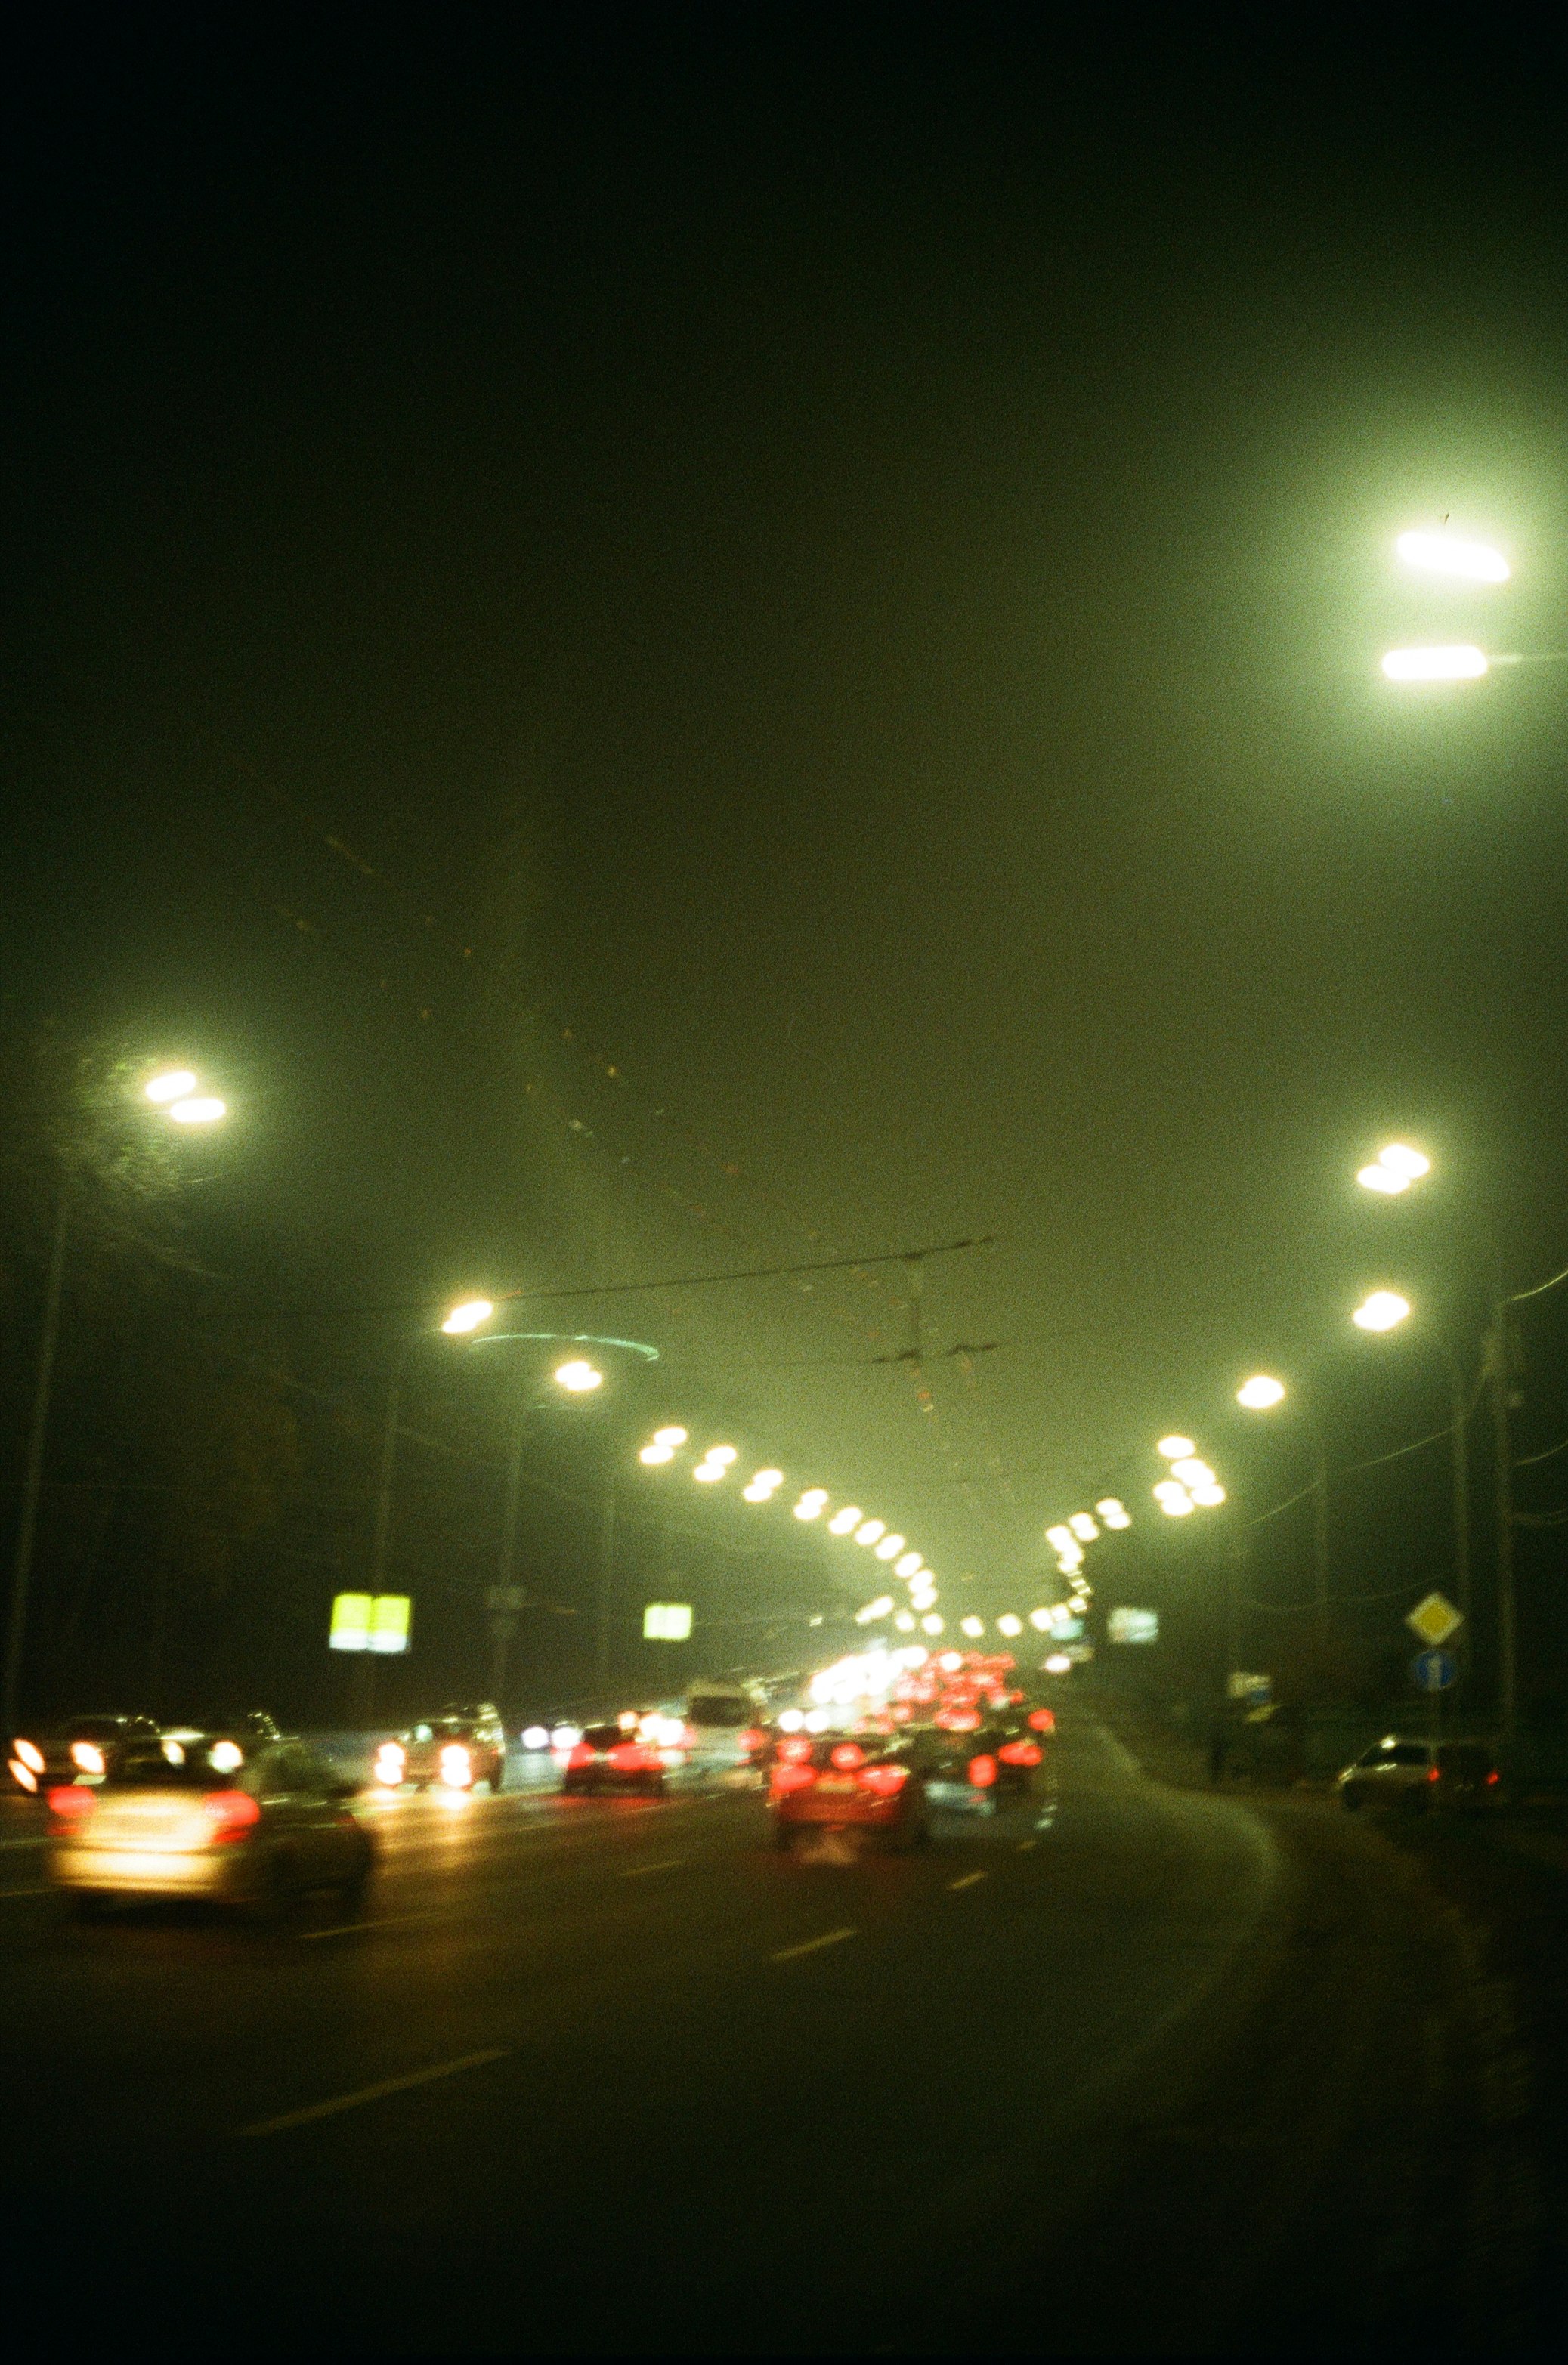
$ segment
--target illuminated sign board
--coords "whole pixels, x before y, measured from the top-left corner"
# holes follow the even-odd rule
[[[1159,1624],[1158,1612],[1139,1608],[1123,1608],[1111,1610],[1107,1621],[1107,1639],[1111,1643],[1130,1644],[1147,1644],[1158,1641]]]
[[[687,1640],[692,1631],[692,1609],[690,1605],[676,1603],[650,1603],[644,1607],[643,1631],[644,1639],[676,1642]]]
[[[393,1655],[409,1651],[412,1597],[394,1595],[374,1597],[364,1593],[342,1593],[333,1598],[328,1646],[335,1651]]]

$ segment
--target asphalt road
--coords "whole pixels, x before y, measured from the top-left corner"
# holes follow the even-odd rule
[[[263,1932],[181,1908],[76,1922],[47,1894],[25,1833],[0,1852],[0,2036],[10,2109],[1,2178],[9,2292],[56,2350],[360,2353],[954,2354],[1463,2353],[1533,2341],[1508,2198],[1519,2170],[1476,1968],[1452,1915],[1379,1835],[1322,1806],[1272,1809],[1159,1787],[1088,1721],[1058,1735],[1057,1808],[950,1819],[928,1853],[801,1862],[776,1854],[756,1797],[687,1795],[656,1804],[521,1796],[373,1805],[384,1866],[362,1922],[345,1927],[327,1900]]]

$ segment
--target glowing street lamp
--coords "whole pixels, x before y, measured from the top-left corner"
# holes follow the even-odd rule
[[[1267,1374],[1257,1374],[1246,1381],[1236,1392],[1236,1400],[1244,1408],[1256,1411],[1271,1409],[1283,1401],[1286,1392],[1282,1384]]]
[[[1353,1312],[1351,1318],[1358,1327],[1369,1332],[1378,1333],[1390,1331],[1411,1314],[1410,1302],[1396,1292],[1381,1289],[1372,1292],[1362,1305]]]
[[[854,1540],[857,1544],[867,1547],[873,1546],[885,1532],[885,1523],[876,1519],[864,1520],[855,1532]]]
[[[174,1070],[158,1073],[143,1087],[144,1096],[155,1105],[162,1106],[195,1093],[199,1081],[195,1073],[187,1070]]]
[[[597,1389],[603,1384],[603,1373],[586,1359],[570,1359],[557,1367],[553,1375],[557,1384],[571,1394],[586,1394]]]
[[[1196,1451],[1195,1443],[1191,1439],[1173,1433],[1160,1439],[1155,1450],[1168,1461],[1173,1463],[1194,1454]]]
[[[1388,1195],[1400,1194],[1431,1171],[1431,1161],[1422,1153],[1403,1144],[1392,1144],[1381,1150],[1376,1161],[1358,1170],[1356,1180],[1364,1188]]]
[[[451,1336],[459,1336],[473,1332],[494,1315],[495,1307],[492,1302],[482,1297],[462,1302],[451,1310],[440,1326],[442,1332]]]
[[[1425,685],[1479,679],[1489,671],[1488,660],[1483,651],[1473,644],[1398,649],[1388,652],[1382,660],[1382,671],[1390,683]]]
[[[1408,531],[1396,537],[1395,550],[1402,562],[1414,568],[1463,581],[1497,584],[1509,580],[1510,567],[1502,554],[1490,546],[1442,532]]]

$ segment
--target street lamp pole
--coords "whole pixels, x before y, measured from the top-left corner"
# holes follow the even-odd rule
[[[1487,1346],[1487,1358],[1495,1467],[1495,1506],[1500,1723],[1504,1738],[1513,1739],[1517,1721],[1517,1621],[1515,1580],[1512,1459],[1508,1400],[1511,1380],[1506,1304],[1498,1283]]]
[[[56,1201],[19,1520],[14,1562],[0,1717],[8,1736],[16,1721],[45,1449],[56,1357],[73,1191],[70,1170],[62,1170]]]

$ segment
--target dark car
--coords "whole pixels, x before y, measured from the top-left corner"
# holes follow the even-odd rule
[[[1024,1718],[969,1721],[966,1718],[922,1728],[911,1734],[911,1748],[935,1804],[942,1806],[966,1802],[996,1806],[1034,1793],[1045,1757],[1041,1736]]]
[[[561,1783],[564,1794],[616,1791],[649,1796],[663,1796],[666,1785],[666,1768],[660,1748],[614,1721],[585,1727],[580,1739],[566,1752]]]
[[[100,1785],[63,1784],[50,1789],[50,1875],[56,1885],[83,1900],[181,1898],[271,1908],[307,1891],[330,1889],[357,1905],[375,1865],[374,1843],[348,1804],[356,1788],[302,1741],[254,1742],[245,1732],[215,1732],[179,1729],[123,1743]]]
[[[77,1781],[102,1781],[115,1754],[126,1742],[156,1737],[159,1729],[154,1720],[140,1714],[84,1714],[13,1738],[7,1769],[13,1782],[24,1792],[39,1796],[52,1787]]]
[[[487,1702],[471,1706],[449,1705],[438,1714],[417,1721],[396,1740],[381,1743],[375,1754],[375,1779],[385,1788],[397,1788],[406,1780],[420,1789],[435,1781],[451,1789],[468,1789],[484,1780],[495,1794],[502,1789],[506,1765],[507,1740],[498,1709]]]
[[[930,1839],[930,1823],[924,1778],[914,1750],[903,1736],[889,1737],[868,1732],[857,1734],[791,1735],[780,1737],[769,1779],[768,1799],[777,1846],[788,1850],[802,1833],[864,1829],[883,1834],[896,1846],[913,1849]]]

